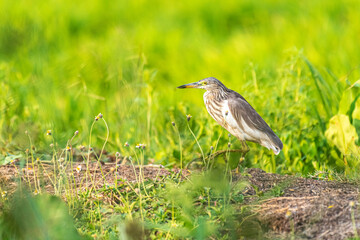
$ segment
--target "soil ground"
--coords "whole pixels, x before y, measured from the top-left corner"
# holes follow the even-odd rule
[[[272,239],[346,239],[357,235],[356,230],[360,228],[360,217],[358,209],[359,189],[355,184],[341,182],[310,179],[305,178],[267,173],[259,169],[247,169],[244,174],[233,173],[233,181],[247,181],[250,185],[241,193],[246,196],[244,204],[249,205],[256,214],[257,219],[263,226],[268,226],[265,237]],[[120,165],[115,168],[115,163],[108,163],[101,165],[101,171],[98,164],[94,163],[89,166],[91,174],[95,173],[95,179],[90,183],[83,183],[86,166],[85,164],[78,164],[72,167],[77,185],[84,188],[92,186],[100,188],[107,184],[114,184],[114,178],[134,183],[139,176],[139,167],[127,165]],[[16,165],[0,166],[0,187],[10,193],[15,190],[17,183],[18,169]],[[34,174],[41,172],[44,176],[43,189],[50,193],[54,192],[50,179],[45,177],[53,173],[53,166],[43,164],[39,166],[42,171],[35,167],[35,171],[30,167],[23,169],[23,181],[32,181]],[[160,181],[167,176],[178,173],[179,169],[168,170],[159,166],[143,166],[142,169],[145,179],[150,179],[154,181]],[[183,171],[183,177],[191,175],[190,171]],[[105,176],[106,181],[101,177]],[[82,170],[79,171],[80,165]]]
[[[257,211],[259,220],[263,223],[268,224],[271,230],[268,234],[275,238],[289,238],[293,236],[297,239],[346,239],[356,235],[354,231],[360,228],[360,217],[358,209],[359,190],[357,186],[349,183],[342,183],[334,181],[328,181],[311,179],[267,173],[259,169],[247,169],[250,176],[246,178],[253,185],[248,190],[248,194],[255,197],[249,202],[256,202],[256,198],[260,198],[256,203],[259,207]],[[268,196],[263,199],[257,196],[254,187],[257,192],[262,191],[265,196],[267,192],[272,191]],[[275,198],[274,195],[280,195]]]

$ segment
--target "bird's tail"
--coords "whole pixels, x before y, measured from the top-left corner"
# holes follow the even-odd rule
[[[263,145],[269,149],[273,150],[274,154],[277,155],[278,155],[283,148],[283,144],[281,140],[280,141],[279,137],[274,133],[268,135],[269,139],[269,141]]]

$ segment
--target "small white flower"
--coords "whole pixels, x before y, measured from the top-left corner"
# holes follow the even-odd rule
[[[2,198],[5,198],[7,195],[7,191],[2,191],[1,194]]]
[[[82,167],[81,165],[78,165],[75,170],[76,170],[77,174],[78,173],[81,171]]]

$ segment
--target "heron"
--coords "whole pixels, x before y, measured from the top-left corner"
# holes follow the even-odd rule
[[[279,154],[283,147],[283,143],[270,127],[249,103],[245,99],[245,98],[238,93],[228,88],[221,82],[217,79],[213,77],[209,77],[199,81],[179,86],[180,89],[187,88],[200,88],[206,90],[203,96],[205,105],[207,110],[214,120],[240,141],[242,145],[242,159],[249,150],[250,150],[246,142],[247,141],[254,142],[259,144],[274,152],[275,156]]]

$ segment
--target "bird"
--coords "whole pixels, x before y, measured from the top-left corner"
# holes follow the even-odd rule
[[[180,89],[189,88],[198,88],[206,90],[203,96],[204,102],[207,110],[213,119],[217,122],[231,134],[237,138],[242,144],[243,157],[250,150],[246,142],[247,141],[254,142],[259,144],[274,152],[275,156],[279,154],[283,147],[283,143],[280,139],[263,119],[256,111],[245,99],[245,98],[238,93],[228,88],[219,80],[213,77],[209,77],[198,81],[176,87]]]

